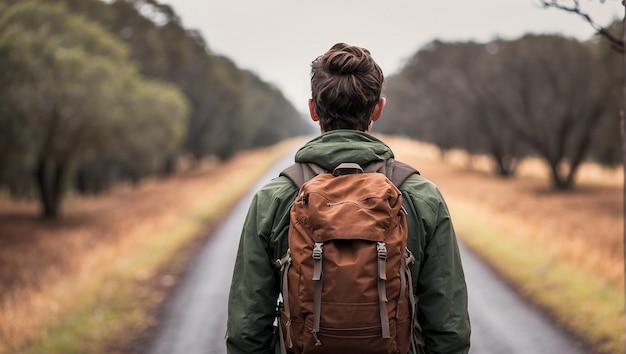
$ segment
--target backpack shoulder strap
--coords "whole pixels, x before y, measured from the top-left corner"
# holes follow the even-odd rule
[[[392,174],[390,179],[395,186],[400,187],[411,175],[415,174],[420,175],[419,171],[407,164],[393,159],[392,164]]]
[[[299,188],[308,180],[318,174],[326,172],[317,165],[297,162],[282,171],[280,175],[288,178]],[[395,186],[400,187],[412,174],[420,174],[418,170],[407,164],[396,160],[391,160],[392,171],[390,179]],[[374,169],[378,169],[378,164]]]
[[[305,180],[303,167],[301,163],[295,163],[283,170],[278,176],[284,176],[288,178],[299,188],[304,184]]]
[[[329,172],[315,164],[310,163],[306,163],[296,162],[282,171],[279,175],[284,176],[288,178],[299,188],[307,181],[319,174],[325,173]]]

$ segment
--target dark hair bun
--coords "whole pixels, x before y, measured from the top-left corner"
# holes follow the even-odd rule
[[[338,43],[327,53],[327,57],[323,59],[324,65],[324,70],[332,74],[341,75],[351,75],[359,73],[359,72],[364,73],[371,69],[371,60],[369,60],[369,52],[365,49],[348,45],[343,43]]]

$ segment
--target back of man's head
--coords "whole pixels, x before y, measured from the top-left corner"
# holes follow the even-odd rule
[[[370,122],[370,117],[376,105],[380,99],[384,77],[382,71],[366,49],[341,43],[337,43],[327,52],[313,61],[311,65],[311,84],[312,100],[323,131],[329,131],[339,129],[351,129],[366,131]]]

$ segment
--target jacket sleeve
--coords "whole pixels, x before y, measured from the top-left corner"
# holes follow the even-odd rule
[[[268,240],[271,228],[271,222],[269,201],[264,197],[261,190],[254,198],[249,209],[242,231],[230,289],[228,308],[227,335],[226,344],[228,353],[274,353],[272,345],[273,336],[273,324],[276,312],[276,306],[279,289],[278,276],[271,263],[268,248]]]
[[[439,191],[434,185],[427,183],[427,188],[412,196],[414,219],[418,222],[409,227],[410,232],[418,234],[409,236],[409,248],[416,248],[412,252],[418,252],[419,270],[413,273],[415,288],[415,293],[418,298],[418,309],[417,314],[425,342],[423,349],[426,354],[468,354],[470,345],[470,322],[468,312],[468,301],[466,284],[456,237],[450,215],[445,202]]]

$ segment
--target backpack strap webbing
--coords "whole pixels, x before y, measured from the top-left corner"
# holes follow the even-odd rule
[[[320,346],[322,344],[317,335],[320,329],[321,307],[321,300],[323,279],[322,264],[323,242],[315,242],[312,256],[314,260],[314,264],[312,280],[315,282],[314,303],[314,319],[313,328],[311,332],[313,334],[315,341],[315,346]]]
[[[283,332],[283,328],[282,324],[278,323],[280,342],[280,354],[287,354],[286,347],[293,348],[293,343],[291,335],[291,314],[289,305],[288,280],[288,271],[292,264],[292,260],[289,249],[286,254],[281,258],[273,261],[273,265],[278,269],[280,269],[282,276],[283,309],[287,318],[286,329],[286,336]],[[285,336],[287,339],[287,345],[285,342]],[[280,315],[278,315],[278,319],[280,322]]]
[[[319,166],[315,164],[311,163],[306,163],[296,162],[281,172],[279,176],[283,176],[287,177],[299,188],[307,181],[319,174],[325,173],[329,172]]]
[[[412,273],[409,265],[415,263],[415,258],[408,248],[405,249],[406,253],[403,264],[405,268],[406,277],[409,289],[409,300],[412,319],[411,332],[411,346],[414,353],[418,353],[417,347],[423,347],[425,343],[422,333],[422,329],[417,318],[417,303],[419,299],[414,293],[412,282]]]
[[[385,284],[387,279],[386,272],[386,265],[387,251],[386,246],[384,242],[377,242],[378,264],[378,280],[377,285],[379,297],[379,312],[381,320],[382,336],[384,338],[390,338],[390,327],[389,323],[387,307],[386,302],[387,304],[386,288]]]
[[[282,171],[279,175],[287,177],[299,188],[307,181],[315,176],[315,175],[327,172],[316,164],[296,162]],[[399,187],[413,174],[420,174],[419,171],[407,164],[393,159],[388,160],[392,170],[390,179],[395,186]],[[366,172],[380,172],[388,175],[385,170],[385,163],[381,161],[371,164],[366,170]],[[371,171],[373,166],[376,171]]]
[[[415,174],[420,175],[420,172],[411,166],[405,163],[393,159],[392,164],[392,174],[390,179],[395,186],[400,187],[411,175]]]
[[[299,189],[305,181],[304,174],[303,166],[301,166],[301,163],[295,163],[290,166],[282,171],[279,176],[285,176],[289,178]]]

